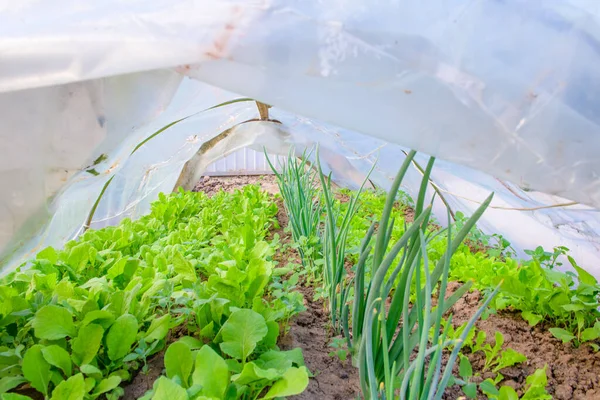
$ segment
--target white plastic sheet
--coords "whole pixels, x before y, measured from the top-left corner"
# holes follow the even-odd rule
[[[143,213],[159,191],[170,191],[186,162],[194,156],[204,141],[257,114],[251,103],[238,103],[204,112],[199,111],[239,96],[187,79],[183,75],[275,105],[272,115],[283,123],[275,127],[262,122],[243,126],[245,139],[233,142],[223,153],[244,145],[271,145],[275,150],[321,142],[331,166],[345,183],[355,181],[379,157],[375,180],[383,186],[403,157],[399,145],[434,155],[447,162],[438,163],[433,179],[447,193],[454,207],[468,211],[492,189],[498,193],[495,207],[524,209],[565,202],[556,195],[596,207],[600,204],[599,180],[600,120],[598,114],[600,79],[600,5],[594,0],[491,0],[487,1],[427,0],[418,2],[337,0],[328,2],[264,1],[108,1],[97,3],[69,0],[0,2],[0,161],[0,249],[5,269],[13,266],[46,244],[58,245],[80,233],[91,208],[108,179],[115,175],[96,211],[92,227]],[[503,234],[522,248],[560,243],[572,248],[588,267],[598,261],[598,218],[594,209],[582,206],[518,211],[492,208],[483,226]],[[155,138],[131,154],[139,142],[171,122],[193,115]],[[524,192],[519,188],[540,190],[551,195]],[[89,166],[104,153],[108,157],[97,165]],[[99,176],[81,171],[93,168]]]

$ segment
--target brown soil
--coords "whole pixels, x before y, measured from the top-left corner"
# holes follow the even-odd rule
[[[163,371],[164,367],[164,351],[161,351],[148,360],[148,372],[144,374],[141,371],[137,373],[131,382],[124,386],[124,399],[137,399],[143,396],[148,390],[152,389],[155,380],[159,378]]]
[[[334,195],[335,199],[341,202],[342,203],[346,203],[350,201],[350,196],[346,193],[344,193],[337,191],[333,193],[335,194]]]
[[[328,346],[332,339],[326,328],[329,320],[329,315],[324,309],[322,301],[312,302],[314,294],[312,287],[300,287],[299,291],[303,293],[307,310],[301,313],[292,321],[289,333],[280,340],[279,346],[283,349],[301,348],[304,356],[306,366],[315,376],[310,379],[307,389],[301,394],[289,398],[299,400],[345,400],[354,399],[359,396],[360,390],[358,375],[358,370],[352,366],[349,357],[345,362],[341,362],[337,357],[328,356],[332,349]]]
[[[201,178],[192,191],[203,191],[209,196],[221,190],[221,189],[227,192],[232,192],[245,186],[251,184],[258,184],[262,189],[268,193],[273,194],[279,193],[279,191],[276,179],[274,175],[251,175],[247,176],[225,176],[219,177],[205,176]]]
[[[288,333],[280,339],[278,344],[282,351],[301,347],[306,365],[313,375],[306,390],[300,395],[289,397],[290,399],[303,400],[347,400],[356,398],[360,392],[358,376],[358,370],[352,367],[350,359],[342,362],[336,357],[328,356],[332,349],[328,346],[332,339],[328,331],[329,316],[325,309],[322,301],[313,301],[314,295],[314,290],[312,286],[299,286],[298,290],[303,294],[306,310],[292,319]],[[283,206],[282,200],[277,198],[278,211],[277,218],[280,228],[272,233],[278,233],[282,244],[288,244],[292,242],[291,234],[284,229],[287,225],[289,220]],[[274,256],[274,260],[282,267],[291,261],[300,265],[300,257],[295,249],[285,249],[277,252]]]
[[[414,222],[415,212],[415,211],[412,207],[408,206],[404,206],[404,218],[406,223],[408,224]]]
[[[571,344],[565,344],[553,337],[548,330],[549,326],[530,327],[516,312],[502,311],[476,323],[476,327],[486,332],[488,340],[492,342],[496,331],[501,332],[505,339],[503,349],[511,348],[527,356],[527,362],[500,371],[506,379],[499,384],[512,386],[521,396],[525,385],[525,378],[537,369],[548,365],[547,372],[548,382],[547,391],[557,400],[591,400],[600,399],[600,352],[595,352],[588,346],[575,347]],[[479,307],[481,295],[474,290],[458,301],[452,309],[454,326],[458,326],[469,319]],[[472,363],[474,371],[482,371],[486,357],[480,352],[473,354],[466,354]],[[462,393],[458,387],[447,389],[446,393],[453,398],[459,397]],[[456,289],[459,285],[451,282],[448,289]],[[493,377],[483,374],[482,379]]]
[[[468,238],[464,239],[464,244],[468,246],[470,250],[473,254],[480,252],[486,252],[490,250],[490,246],[488,246],[478,241],[472,240]]]

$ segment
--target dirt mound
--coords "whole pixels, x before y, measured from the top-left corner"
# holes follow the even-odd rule
[[[301,348],[305,359],[306,365],[315,376],[311,378],[307,389],[301,394],[289,398],[299,400],[344,400],[355,399],[360,393],[358,370],[352,366],[349,359],[342,363],[337,357],[332,357],[328,354],[332,349],[328,346],[331,341],[331,337],[328,333],[326,328],[329,322],[329,314],[324,310],[322,302],[313,302],[313,289],[309,287],[302,287],[298,289],[303,293],[307,310],[298,315],[292,323],[288,334],[282,338],[279,345],[283,349]]]
[[[265,192],[272,194],[279,193],[276,179],[274,175],[250,175],[246,176],[218,176],[220,177],[206,176],[202,177],[192,191],[201,191],[210,196],[216,193],[222,189],[227,192],[232,192],[245,186],[251,184],[258,184]]]
[[[502,311],[497,314],[491,315],[485,320],[478,321],[476,327],[486,332],[488,340],[493,340],[496,330],[504,335],[505,342],[503,348],[509,347],[527,356],[527,361],[521,364],[500,371],[506,379],[499,384],[512,386],[521,396],[525,383],[525,378],[537,369],[548,365],[547,372],[548,382],[547,391],[557,400],[600,400],[600,352],[594,352],[591,347],[585,345],[578,348],[569,343],[565,344],[553,337],[548,330],[551,326],[540,325],[531,328],[520,316],[518,312]],[[456,327],[468,320],[479,307],[481,296],[478,292],[474,291],[467,294],[457,302],[453,308],[453,321]],[[473,366],[473,371],[482,371],[486,356],[479,352],[474,354],[467,354]],[[458,284],[451,283],[449,288],[457,289]],[[447,390],[457,393],[454,388]],[[482,375],[484,379],[491,376]]]

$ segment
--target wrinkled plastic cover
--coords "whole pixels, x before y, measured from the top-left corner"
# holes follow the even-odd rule
[[[518,250],[538,246],[566,245],[583,265],[597,268],[600,251],[598,218],[600,157],[599,93],[600,85],[600,4],[594,0],[399,1],[172,1],[88,2],[71,0],[0,2],[0,183],[0,248],[5,272],[47,245],[58,246],[81,233],[85,226],[98,227],[143,214],[160,191],[170,192],[179,183],[191,184],[211,162],[244,146],[286,155],[290,145],[299,150],[320,142],[322,159],[342,184],[355,186],[378,159],[372,181],[386,188],[403,158],[402,149],[411,148],[440,157],[432,177],[452,208],[469,213],[493,190],[497,195],[480,226],[487,232],[504,234]],[[254,121],[259,116],[252,101],[208,108],[244,95],[274,105],[270,116],[281,123]],[[415,168],[404,185],[413,194],[421,177]],[[227,131],[231,134],[205,152],[203,144]],[[145,138],[182,118],[140,147]],[[439,220],[446,220],[441,204],[435,204]],[[87,216],[105,187],[90,222]],[[567,199],[586,204],[547,208],[571,203]]]

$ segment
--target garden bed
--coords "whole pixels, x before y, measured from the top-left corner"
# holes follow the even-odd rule
[[[296,289],[303,294],[306,310],[297,315],[290,323],[289,332],[284,336],[280,338],[278,345],[284,350],[290,350],[294,348],[301,348],[303,353],[306,365],[314,376],[310,379],[308,387],[302,394],[289,397],[290,399],[303,400],[319,399],[326,400],[338,400],[355,399],[360,393],[358,377],[358,371],[352,367],[350,360],[342,363],[338,358],[328,355],[333,349],[328,345],[331,341],[330,331],[328,327],[328,316],[323,301],[313,301],[314,293],[314,287],[302,284]],[[256,184],[268,193],[275,194],[280,191],[273,175],[261,176],[203,177],[194,190],[202,191],[210,195],[221,190],[232,192],[248,184]],[[273,230],[272,235],[277,234],[283,244],[289,244],[293,241],[290,233],[284,229],[288,223],[288,217],[283,206],[281,199],[277,199],[278,210],[277,217],[279,229]],[[280,268],[291,262],[300,263],[300,259],[296,249],[286,247],[285,252],[282,248],[274,255],[274,259]]]
[[[358,370],[352,366],[350,357],[340,345],[346,342],[339,336],[334,336],[329,312],[322,295],[316,296],[320,289],[318,285],[308,284],[301,265],[302,261],[289,229],[285,229],[289,222],[281,197],[272,197],[266,202],[264,195],[257,196],[257,192],[244,192],[243,188],[249,184],[255,184],[272,196],[278,193],[277,180],[272,176],[238,176],[234,177],[204,177],[198,184],[195,190],[204,192],[210,197],[214,196],[222,190],[232,193],[239,189],[236,201],[259,201],[253,206],[263,222],[255,227],[267,244],[275,250],[266,262],[273,263],[273,268],[282,271],[291,270],[269,280],[269,285],[275,282],[275,286],[270,286],[261,300],[269,307],[275,307],[270,303],[282,297],[276,297],[298,291],[303,297],[304,311],[293,311],[291,320],[283,319],[278,320],[280,335],[273,343],[282,351],[294,351],[299,348],[302,352],[304,361],[295,359],[294,364],[299,371],[305,364],[311,375],[306,389],[301,393],[288,398],[299,400],[321,399],[326,400],[347,400],[359,398],[361,394],[360,382]],[[465,360],[468,360],[473,372],[465,380],[478,386],[486,380],[496,380],[495,385],[511,387],[521,397],[531,385],[530,378],[536,374],[545,374],[543,381],[547,383],[546,388],[547,394],[558,400],[577,399],[600,399],[600,352],[595,351],[593,347],[597,345],[597,340],[593,340],[575,347],[574,341],[563,343],[550,333],[549,328],[555,326],[544,321],[532,327],[521,317],[521,313],[509,308],[492,313],[476,323],[476,329],[479,335],[485,334],[485,341],[480,344],[479,350],[474,350],[473,344],[464,347],[461,351]],[[122,356],[111,356],[109,347],[103,348],[97,353],[98,361],[93,364],[102,367],[100,361],[106,362],[108,353],[111,360],[122,369],[117,371],[115,367],[102,375],[105,382],[110,377],[119,377],[120,387],[112,386],[110,399],[116,399],[120,394],[126,399],[138,399],[157,387],[156,382],[160,381],[165,382],[165,354],[170,345],[187,336],[193,336],[198,346],[207,347],[205,343],[212,343],[216,331],[203,339],[203,344],[197,340],[199,328],[194,326],[194,318],[186,317],[185,313],[196,313],[193,305],[176,300],[173,304],[169,303],[172,291],[162,295],[162,303],[155,303],[153,311],[143,314],[142,321],[136,329],[139,329],[136,340],[140,340],[139,345],[132,341],[133,349],[125,348]],[[174,198],[175,203],[182,206],[162,208],[168,200],[162,199],[152,218],[158,218],[164,226],[154,224],[152,219],[142,221],[135,232],[145,232],[139,228],[148,223],[160,238],[166,233],[179,232],[165,243],[167,236],[163,237],[159,247],[171,242],[188,246],[199,232],[205,233],[206,228],[211,229],[208,225],[198,225],[201,230],[185,233],[188,223],[178,224],[176,228],[170,223],[171,217],[162,213],[172,208],[177,213],[188,214],[187,207],[197,207],[191,203],[186,203],[187,195]],[[379,211],[370,211],[369,206],[376,210],[381,207],[380,198],[372,194],[367,194],[356,225],[352,227],[353,240],[349,247],[344,267],[349,277],[353,277],[357,254],[354,243],[365,230]],[[470,318],[482,304],[482,297],[479,291],[471,290],[455,303],[451,309],[453,327],[458,328]],[[165,267],[157,267],[164,276],[171,276],[171,280],[179,285],[179,290],[193,287],[195,279],[199,279],[197,285],[205,285],[207,266],[197,264],[195,273],[184,265],[179,267],[183,272],[173,274],[172,270]],[[72,252],[57,256],[45,251],[38,266],[42,274],[36,277],[34,282],[41,292],[56,293],[48,290],[57,283],[45,275],[56,270],[47,263],[44,258],[64,260],[58,262],[57,266],[71,261],[75,242],[66,247]],[[172,324],[173,328],[163,332],[166,336],[160,336],[156,333],[151,333],[150,320],[154,325],[159,319],[170,317],[170,321],[182,318],[183,323]],[[147,351],[148,356],[139,357],[132,351],[141,352],[146,344],[143,338],[152,336],[161,337],[161,350],[157,352]],[[505,368],[496,365],[501,361],[498,355],[505,351],[514,351],[527,358]],[[461,257],[490,250],[475,237],[469,237],[469,243],[462,249]],[[414,220],[414,211],[412,207],[402,203],[397,203],[394,208],[394,214],[408,224]],[[14,392],[36,399],[45,398],[28,383],[23,384],[16,381]],[[56,340],[45,339],[34,345],[44,351],[53,346],[56,352],[56,347],[75,348],[73,344],[66,346],[66,339]],[[113,265],[106,274],[115,281],[114,285],[124,289],[128,286],[123,274],[127,269],[116,271]],[[40,329],[40,322],[34,323],[35,335],[48,338],[66,336],[72,341],[72,333],[58,331],[44,332]],[[453,400],[464,397],[463,389],[456,384],[446,389],[443,399]],[[213,249],[204,243],[197,248],[191,248],[189,259],[194,262],[193,252],[200,252],[206,256],[222,250]],[[101,271],[103,267],[97,263],[90,272],[81,272],[81,280],[77,281],[73,277],[73,283],[80,284],[91,278],[90,282],[94,281],[95,268]],[[61,378],[56,370],[52,379],[64,379],[68,378],[64,361],[56,360],[45,354],[40,360],[44,364],[44,358],[65,369],[65,378]],[[81,366],[75,361],[74,371],[81,371],[78,376],[89,373],[91,378],[101,371],[94,372],[92,366]],[[244,229],[244,220],[236,220],[236,214],[231,215],[231,208],[228,212],[229,223],[233,223],[238,236],[240,230]],[[352,196],[348,191],[337,191],[336,198],[342,209]],[[96,243],[106,235],[99,231],[84,239],[81,243]],[[213,208],[209,214],[203,213],[200,207],[197,215],[204,214],[205,221],[219,221],[218,213]],[[454,376],[465,375],[463,361],[454,365]],[[113,292],[105,301],[104,309],[114,311],[109,298],[116,293],[125,293],[125,290]],[[67,380],[62,380],[63,385],[70,381],[70,389],[79,388],[74,375]],[[278,222],[267,231],[259,226],[267,226],[265,217]],[[218,235],[223,235],[218,241],[229,240],[227,227],[219,227],[224,230]],[[448,296],[461,285],[450,281],[448,288]],[[148,290],[152,281],[147,274],[142,274],[146,281],[144,290]],[[271,386],[265,386],[264,390],[256,392],[256,396],[265,396]],[[55,393],[60,380],[44,383],[55,388]],[[8,356],[9,352],[6,347],[3,361],[22,355]],[[193,275],[181,284],[181,273]],[[78,300],[70,300],[73,306],[82,307],[83,303]],[[448,358],[449,350],[445,350],[442,358],[444,366]],[[82,319],[86,314],[79,315],[73,307],[74,319]],[[497,334],[503,339],[503,345],[496,345]],[[298,301],[297,297],[283,297],[284,301]],[[14,282],[26,281],[27,274],[24,274]],[[487,398],[480,390],[476,398],[481,399]],[[182,311],[169,311],[169,307],[180,307]],[[151,246],[147,249],[154,251],[157,258],[160,252]],[[289,291],[276,296],[277,284],[281,291]],[[62,272],[64,280],[69,281],[69,273]],[[116,318],[103,311],[103,318]],[[113,232],[111,236],[107,236],[109,245],[115,236]],[[131,358],[137,367],[128,364],[127,358]],[[86,378],[86,384],[95,384],[92,379]],[[440,226],[432,226],[434,232],[440,231]],[[130,242],[121,242],[120,246],[128,247]],[[144,255],[146,262],[151,263],[153,259]],[[26,324],[22,335],[29,335]],[[141,313],[141,310],[131,308],[130,312]],[[61,306],[70,307],[66,302],[58,302]],[[123,229],[133,229],[126,222]],[[413,360],[418,356],[415,350],[411,356]],[[168,399],[170,394],[155,399]],[[147,366],[143,373],[139,368],[143,365]],[[187,337],[187,342],[194,344],[191,337]],[[490,358],[486,352],[497,354]],[[39,304],[33,303],[35,307],[41,307],[44,303]],[[522,397],[530,399],[550,397],[529,397]],[[298,279],[298,283],[289,283],[294,279]],[[278,209],[273,209],[273,199]],[[243,206],[244,213],[248,212],[248,208]],[[52,305],[58,313],[58,305]],[[123,355],[132,352],[123,360]],[[262,212],[262,206],[269,213]],[[190,239],[183,239],[188,233]],[[220,199],[222,207],[227,207]],[[133,253],[138,254],[138,250],[133,249]],[[337,343],[337,347],[332,347],[332,343]],[[95,398],[105,398],[104,394]],[[189,215],[194,217],[196,210]],[[39,309],[35,321],[39,318]],[[25,336],[18,336],[21,341]],[[245,254],[252,250],[247,248]],[[213,348],[219,349],[214,343]],[[75,322],[80,325],[85,322]],[[492,372],[495,365],[497,370]],[[109,246],[111,252],[115,250]],[[205,262],[210,263],[208,257]],[[132,319],[132,315],[125,313]],[[36,382],[37,388],[41,384]],[[97,356],[90,355],[91,359]],[[244,195],[249,197],[244,200]],[[4,335],[9,335],[8,330]],[[99,319],[100,323],[106,323]],[[169,370],[167,364],[167,376]]]
[[[526,385],[526,378],[537,370],[547,366],[546,373],[548,381],[547,391],[556,400],[585,399],[600,399],[600,354],[587,345],[576,347],[571,343],[563,343],[551,335],[547,325],[542,324],[532,327],[516,312],[500,311],[476,323],[476,328],[486,333],[487,341],[493,345],[496,332],[500,332],[504,338],[503,349],[511,348],[525,355],[528,361],[500,370],[504,378],[498,384],[510,386],[521,396]],[[330,345],[332,340],[329,316],[322,301],[313,301],[314,290],[312,286],[301,286],[297,289],[304,295],[306,310],[292,320],[289,333],[280,339],[279,344],[283,349],[298,347],[302,348],[307,366],[315,376],[311,378],[309,385],[305,392],[292,398],[302,400],[314,399],[335,400],[354,399],[361,395],[357,369],[352,367],[349,359],[343,362],[337,357],[329,354],[334,350]],[[203,178],[197,188],[209,192],[220,189],[233,190],[243,184],[257,183],[270,193],[278,193],[274,177],[237,177]],[[476,289],[465,295],[452,308],[453,324],[456,328],[469,319],[480,306],[482,297]],[[473,354],[465,350],[465,354],[471,362],[475,376],[472,380],[478,383],[496,375],[488,371],[484,373],[485,356],[481,351]],[[280,200],[278,218],[281,227],[277,232],[285,243],[291,241],[291,234],[283,230],[288,220]],[[297,252],[288,249],[286,254],[276,256],[282,266],[292,259],[300,263]],[[444,399],[456,399],[465,395],[458,385],[446,389]],[[469,243],[472,252],[482,251],[482,246]],[[414,211],[407,207],[407,221],[412,221]],[[338,200],[347,201],[348,195],[343,194],[336,196]],[[451,282],[449,286],[450,292],[458,287],[458,283]],[[478,399],[488,398],[480,393]],[[456,364],[455,375],[459,372]]]
[[[476,327],[485,332],[488,339],[493,338],[496,332],[500,332],[504,338],[503,349],[511,348],[527,356],[527,361],[500,371],[505,378],[500,384],[513,387],[518,393],[522,393],[526,377],[547,365],[548,393],[556,400],[584,399],[595,400],[600,399],[600,352],[596,352],[588,345],[576,347],[569,343],[564,344],[548,332],[548,326],[540,325],[532,327],[516,312],[500,311],[496,314],[490,315],[487,319],[478,321]],[[479,307],[482,298],[479,292],[473,291],[458,301],[452,309],[454,326],[458,326],[468,320]],[[471,362],[475,372],[480,372],[482,376],[479,380],[492,377],[491,373],[481,372],[485,362],[485,356],[480,352],[473,354],[466,354]],[[462,393],[458,387],[447,389],[448,399],[458,398]],[[450,283],[454,288],[459,286],[455,283]],[[481,400],[487,398],[480,395]]]

